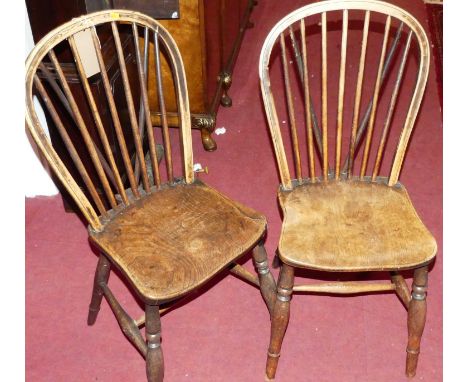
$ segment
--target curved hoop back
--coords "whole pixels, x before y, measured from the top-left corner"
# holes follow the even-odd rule
[[[294,178],[300,183],[306,179],[313,182],[317,181],[315,170],[317,158],[321,166],[322,181],[326,183],[330,179],[353,179],[354,160],[362,147],[362,159],[359,179],[367,178],[368,162],[371,153],[375,153],[375,161],[371,177],[374,182],[380,173],[384,152],[388,143],[388,136],[398,100],[401,96],[400,89],[412,43],[415,37],[419,51],[419,61],[414,89],[403,118],[404,122],[396,147],[388,178],[388,185],[392,186],[397,183],[410,136],[416,119],[426,84],[430,61],[428,39],[420,23],[406,11],[389,3],[373,0],[328,0],[305,6],[287,15],[272,28],[265,41],[260,55],[259,72],[263,100],[274,147],[283,189],[292,189]],[[270,77],[270,59],[277,48],[282,62],[285,93],[284,105],[289,119],[292,154],[296,177],[291,176],[282,135],[285,134],[278,116],[278,107],[282,109],[282,104],[275,104]],[[389,102],[378,147],[371,151],[371,142],[377,118],[379,102],[392,67],[396,67],[395,82],[388,96]],[[356,84],[353,99],[353,115],[349,137],[349,156],[342,155],[343,123],[343,107],[350,96],[345,97],[346,83]],[[368,29],[371,22],[376,30],[381,29],[384,17],[384,34],[379,43],[380,48],[375,77],[366,73],[366,58],[376,50],[367,49],[369,34],[376,34]],[[329,84],[338,79],[335,145],[331,148],[334,152],[334,168],[329,168],[331,145],[328,101],[330,97]],[[349,61],[350,52],[348,33],[352,15],[365,16],[359,31],[360,54],[356,66]],[[321,78],[321,92],[318,103],[321,103],[321,128],[312,103],[313,97],[309,88],[314,74],[310,72],[311,57],[320,60],[316,78]],[[329,36],[337,25],[341,27],[340,46],[339,74],[331,73],[328,54],[335,46],[330,43]],[[303,110],[304,129],[307,135],[306,151],[307,151],[309,175],[303,174],[301,154],[295,109]],[[363,83],[372,76],[372,85],[363,88],[371,89],[370,102],[359,124]],[[308,45],[305,38],[315,31],[322,36],[317,43],[321,48],[319,54],[307,53]],[[293,78],[298,78],[296,88],[300,88],[300,104],[292,94],[294,89]],[[406,40],[401,50],[398,43],[405,32]],[[289,72],[290,65],[297,69],[294,77]],[[392,65],[398,53],[401,57],[400,63]],[[397,31],[390,44],[390,30]],[[399,27],[392,26],[393,20],[399,20]],[[354,75],[357,81],[349,81]],[[353,18],[353,26],[358,25]],[[335,16],[339,13],[339,22]],[[291,46],[285,45],[290,40]]]
[[[37,145],[59,179],[71,195],[93,229],[98,230],[102,227],[102,218],[108,216],[109,211],[128,205],[143,195],[168,185],[181,181],[174,176],[171,143],[163,87],[168,77],[162,78],[162,66],[167,65],[176,96],[180,143],[181,163],[184,182],[190,183],[194,181],[189,101],[184,68],[180,53],[170,34],[155,20],[141,13],[125,10],[105,10],[74,19],[50,32],[37,44],[26,60],[26,125]],[[38,118],[33,100],[35,93],[40,98],[59,133],[78,172],[85,184],[90,200],[79,186],[52,145]],[[163,180],[159,168],[155,133],[152,126],[153,108],[150,112],[150,101],[148,95],[148,71],[153,62],[156,73],[158,116],[160,122],[164,147],[167,182]],[[87,75],[77,41],[78,33],[88,31],[98,67],[99,80],[103,87],[100,101],[89,83],[97,77]],[[71,81],[65,76],[69,74],[59,63],[54,48],[61,51],[65,44],[75,62],[71,70],[75,76]],[[105,60],[96,27],[107,28],[104,32],[113,40],[113,63]],[[123,101],[117,103],[114,94],[116,88],[115,75],[111,78],[108,72],[111,65],[118,66],[122,84]],[[94,167],[90,170],[84,163],[77,150],[75,136],[79,136]],[[81,83],[80,91],[85,106],[77,101],[76,91],[71,90],[72,81]],[[87,126],[84,120],[84,114],[91,115],[95,125]],[[75,132],[65,128],[67,118],[73,125]],[[134,75],[136,85],[131,89],[129,74]],[[145,156],[145,135],[149,154],[148,164]],[[148,59],[150,46],[154,55],[153,59]],[[117,143],[113,149],[109,143],[111,139]],[[125,169],[125,175],[118,169],[119,165]],[[136,110],[135,103],[139,103],[139,116]],[[129,148],[134,148],[133,158]],[[92,177],[92,170],[98,175]]]

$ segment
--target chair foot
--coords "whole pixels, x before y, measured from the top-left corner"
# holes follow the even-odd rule
[[[293,291],[294,275],[294,268],[283,263],[279,278],[276,301],[273,311],[271,323],[271,335],[266,368],[266,378],[272,381],[275,377],[277,367],[280,355],[281,347],[289,320],[291,295]]]
[[[100,306],[102,301],[103,296],[103,292],[99,284],[102,282],[107,283],[109,277],[110,271],[110,263],[102,253],[99,258],[95,273],[95,275],[91,302],[89,306],[89,310],[87,322],[88,325],[91,326],[96,322],[97,316],[100,310]]]
[[[276,284],[272,275],[269,268],[267,254],[262,241],[253,249],[253,255],[255,266],[257,270],[259,279],[261,294],[268,308],[271,317],[273,313],[273,309],[275,304],[276,294]]]
[[[229,96],[226,91],[223,95],[222,93],[221,101],[220,101],[222,106],[225,107],[231,107],[232,105],[232,100],[230,96]]]
[[[428,277],[428,266],[417,268],[414,272],[411,300],[409,304],[408,315],[408,340],[406,364],[406,375],[409,377],[415,377],[417,366],[420,350],[420,344],[426,320],[426,312],[427,308],[426,297]]]
[[[205,150],[211,152],[216,150],[217,148],[217,144],[213,137],[212,138],[212,133],[211,129],[207,128],[201,128],[201,135],[202,143],[204,147]]]
[[[161,345],[161,326],[159,308],[157,305],[146,305],[145,312],[145,324],[147,344],[146,363],[147,382],[162,382],[164,378],[164,363]]]

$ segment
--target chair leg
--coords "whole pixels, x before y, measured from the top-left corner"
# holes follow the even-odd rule
[[[158,305],[149,305],[147,304],[145,308],[145,326],[147,343],[146,366],[146,370],[148,382],[162,382],[164,377],[164,364],[163,355],[161,347],[161,325],[159,309]]]
[[[289,320],[291,295],[294,281],[294,268],[283,263],[281,270],[278,284],[276,302],[273,311],[271,323],[271,335],[266,368],[266,381],[273,380],[275,376],[280,354],[281,347]]]
[[[253,249],[253,255],[255,266],[257,270],[259,279],[261,294],[268,308],[271,317],[273,313],[273,309],[275,304],[276,290],[276,284],[268,266],[268,261],[267,254],[262,241]]]
[[[426,317],[426,297],[428,277],[428,267],[426,266],[414,270],[414,273],[411,300],[409,304],[408,317],[408,340],[406,366],[406,375],[409,377],[415,377],[420,347],[421,337],[424,329]]]
[[[91,301],[89,308],[88,318],[87,322],[90,326],[94,324],[97,318],[100,308],[101,303],[103,296],[103,292],[99,284],[102,282],[107,283],[109,278],[110,270],[110,262],[102,253],[99,258],[95,273],[93,289]]]

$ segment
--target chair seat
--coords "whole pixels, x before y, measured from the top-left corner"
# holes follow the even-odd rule
[[[417,214],[404,187],[391,187],[381,184],[353,180],[349,181],[330,181],[326,184],[322,183],[307,184],[298,186],[291,191],[280,193],[280,202],[283,209],[284,217],[279,247],[280,258],[287,264],[298,267],[329,271],[369,271],[406,269],[427,263],[435,256],[437,249],[435,240]]]
[[[233,201],[199,181],[189,185],[181,184],[157,191],[135,202],[109,221],[101,232],[90,232],[90,237],[110,258],[123,272],[145,299],[153,301],[165,302],[180,296],[202,284],[254,246],[266,229],[266,221],[264,217],[251,209]]]

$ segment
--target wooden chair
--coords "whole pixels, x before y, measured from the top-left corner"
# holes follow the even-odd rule
[[[227,268],[237,275],[259,286],[270,311],[273,307],[276,285],[268,267],[267,257],[263,244],[266,222],[262,215],[231,200],[194,177],[189,107],[184,69],[180,54],[171,36],[156,20],[139,13],[122,9],[99,12],[75,19],[52,31],[38,43],[26,61],[26,120],[28,130],[57,177],[66,187],[89,224],[89,239],[100,251],[87,323],[93,325],[97,317],[103,295],[107,299],[124,334],[145,358],[148,381],[163,381],[163,372],[160,314],[188,294]],[[107,284],[111,267],[117,269],[128,281],[145,305],[145,315],[135,321],[120,306]],[[99,67],[98,76],[104,85],[105,94],[96,94],[89,84],[76,35],[84,30],[89,34]],[[35,93],[53,122],[65,143],[75,167],[68,170],[52,145],[39,120],[34,101]],[[169,79],[162,80],[161,67],[163,60],[172,70],[172,85],[177,97],[180,128],[168,130],[163,86]],[[155,91],[158,95],[161,129],[153,130],[148,99],[147,78],[150,70],[155,70],[158,81]],[[67,48],[73,56],[76,68],[66,67],[68,72],[74,71],[82,86],[71,89],[56,53],[63,53]],[[123,86],[119,86],[107,73],[109,63],[103,59],[103,49],[116,49],[109,57],[118,63]],[[234,262],[252,249],[259,277]],[[158,164],[155,143],[162,129],[165,158]],[[92,160],[93,168],[86,167],[78,152],[80,144]],[[84,126],[82,114],[91,113],[96,125]],[[125,92],[126,105],[115,105],[116,93]],[[100,36],[112,36],[113,46],[101,46]],[[130,88],[129,73],[137,74],[139,87]],[[87,187],[83,191],[77,184],[71,173],[80,175]],[[117,139],[120,150],[110,150],[110,139]],[[180,146],[172,145],[175,133],[180,133]],[[138,328],[145,324],[146,341]],[[88,101],[79,107],[77,101],[79,96]],[[148,50],[153,50],[155,59],[148,60]],[[65,129],[65,123],[72,121],[73,129]],[[119,165],[125,169],[125,177],[119,174]],[[145,160],[145,150],[149,150],[149,161]],[[134,60],[128,60],[129,52],[133,52]],[[175,173],[180,164],[181,178]],[[132,147],[134,158],[129,154]]]
[[[293,292],[348,294],[389,291],[395,291],[408,311],[408,338],[406,372],[408,376],[415,376],[421,338],[425,322],[428,267],[436,254],[437,246],[435,240],[419,218],[404,187],[398,180],[402,164],[424,91],[429,69],[429,43],[423,29],[416,19],[399,7],[381,1],[359,0],[330,0],[307,5],[287,15],[272,28],[261,50],[259,70],[263,99],[281,180],[278,196],[284,218],[278,250],[278,255],[282,263],[271,327],[271,337],[265,376],[269,380],[275,377],[281,346],[289,319],[290,300]],[[391,273],[391,282],[332,281],[305,285],[294,285],[296,268],[328,272],[354,272],[387,271]],[[412,293],[399,271],[414,269]],[[333,120],[328,103],[336,100],[336,113]],[[373,166],[368,166],[369,158],[375,158]],[[365,98],[369,100],[366,108],[361,107]]]

